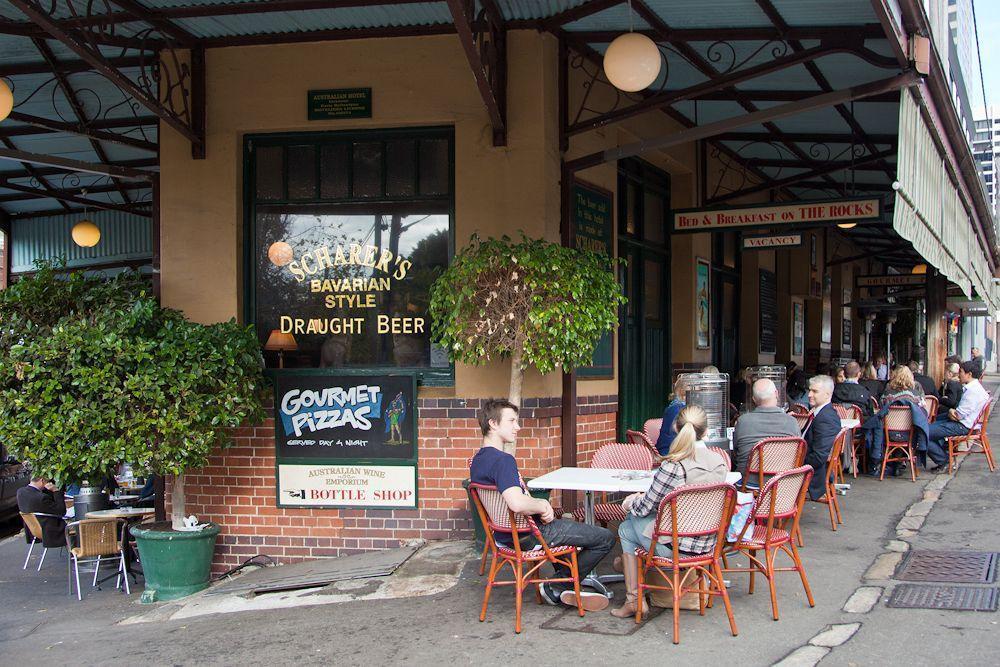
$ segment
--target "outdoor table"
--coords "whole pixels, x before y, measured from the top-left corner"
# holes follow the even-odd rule
[[[570,490],[584,492],[585,523],[594,526],[594,492],[625,493],[645,492],[650,488],[655,470],[634,470],[563,467],[531,480],[527,485],[531,489]],[[611,598],[613,594],[604,584],[623,580],[621,575],[607,575],[599,576],[591,571],[580,584],[586,585]],[[726,478],[726,482],[734,485],[742,479],[740,472],[728,472]]]
[[[110,498],[111,502],[115,504],[120,506],[125,505],[130,505],[135,503],[139,499],[139,495],[129,495],[124,494],[115,496],[113,494]]]
[[[123,519],[125,523],[123,527],[123,534],[122,539],[125,552],[125,565],[126,573],[132,576],[134,583],[136,578],[133,568],[134,555],[131,548],[128,544],[127,532],[130,524],[139,519],[155,514],[155,510],[151,508],[120,508],[88,512],[87,518],[108,519]],[[101,580],[102,582],[116,575],[111,575]]]

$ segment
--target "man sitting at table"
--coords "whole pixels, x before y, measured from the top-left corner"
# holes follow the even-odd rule
[[[959,361],[945,364],[944,377],[940,391],[940,397],[938,415],[946,419],[948,411],[957,407],[960,401],[963,391],[962,386],[958,378],[960,366]]]
[[[845,380],[835,385],[832,402],[853,405],[859,407],[862,413],[862,418],[870,417],[872,413],[871,395],[868,389],[859,383],[861,368],[857,362],[852,360],[847,363],[844,369],[845,375]]]
[[[982,409],[991,398],[975,375],[979,366],[970,360],[961,364],[959,370],[959,379],[963,386],[963,392],[957,407],[948,411],[947,418],[936,421],[930,425],[929,438],[927,445],[927,455],[937,465],[929,471],[933,473],[941,472],[946,469],[948,461],[947,438],[958,435],[965,435],[971,430]]]
[[[818,375],[810,378],[808,394],[812,417],[803,436],[807,443],[807,451],[805,463],[813,467],[815,472],[809,487],[809,498],[815,501],[821,499],[826,491],[827,461],[836,438],[841,428],[839,415],[831,402],[834,386],[833,379],[827,375]]]
[[[59,490],[51,481],[41,477],[31,479],[30,483],[17,491],[16,495],[19,511],[25,513],[38,513],[55,516],[37,516],[43,532],[43,546],[47,548],[57,548],[66,546],[65,533],[65,522],[62,518],[66,513],[66,506],[63,491]],[[30,543],[30,538],[26,532],[26,538]]]
[[[580,547],[577,557],[578,570],[582,578],[594,570],[599,562],[614,548],[615,536],[607,529],[583,523],[555,519],[553,508],[547,500],[533,498],[526,492],[520,476],[515,458],[504,449],[513,450],[519,428],[517,406],[506,400],[491,399],[484,402],[478,417],[483,436],[482,446],[473,458],[470,467],[471,483],[495,486],[511,510],[518,514],[535,515],[542,535],[548,544]],[[576,597],[571,582],[545,583],[540,586],[542,598],[551,605],[575,606]],[[608,604],[608,598],[602,594],[581,590],[582,605],[588,612],[604,609]],[[513,547],[512,537],[499,532],[495,537],[500,546]],[[522,549],[532,549],[536,544],[534,537],[519,537]],[[571,572],[565,566],[556,566],[556,578],[571,578]]]
[[[765,438],[786,436],[800,438],[800,431],[796,419],[778,406],[778,391],[773,381],[766,378],[756,380],[752,387],[752,399],[755,407],[753,411],[740,416],[735,428],[733,442],[735,453],[737,470],[744,475],[751,451],[758,442]]]

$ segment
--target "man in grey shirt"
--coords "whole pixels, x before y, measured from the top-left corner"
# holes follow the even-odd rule
[[[784,436],[802,437],[796,419],[777,405],[778,395],[777,388],[771,379],[759,379],[752,386],[752,399],[755,406],[754,410],[743,415],[739,419],[735,428],[734,443],[737,470],[745,475],[747,463],[753,447],[763,438]]]

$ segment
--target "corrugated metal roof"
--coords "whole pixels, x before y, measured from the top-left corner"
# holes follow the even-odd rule
[[[828,0],[772,0],[773,5],[790,26],[854,25],[877,22],[871,0],[837,0],[834,4]]]
[[[725,27],[766,27],[772,24],[754,0],[646,0],[647,6],[659,15],[665,23],[674,28]]]
[[[69,267],[82,267],[104,263],[152,258],[151,219],[110,211],[101,211],[86,215],[101,229],[101,238],[98,244],[92,248],[81,248],[72,241],[71,232],[73,226],[85,217],[79,214],[46,217],[27,220],[14,220],[11,237],[11,260],[13,273],[33,270],[35,260],[65,257]]]

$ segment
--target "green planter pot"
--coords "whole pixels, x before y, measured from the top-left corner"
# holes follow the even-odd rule
[[[171,530],[167,522],[158,524],[136,525],[130,529],[136,540],[145,580],[145,589],[141,597],[143,603],[173,600],[187,596],[207,588],[210,581],[210,572],[216,539],[221,529],[217,524],[211,523],[201,531],[184,532]]]

